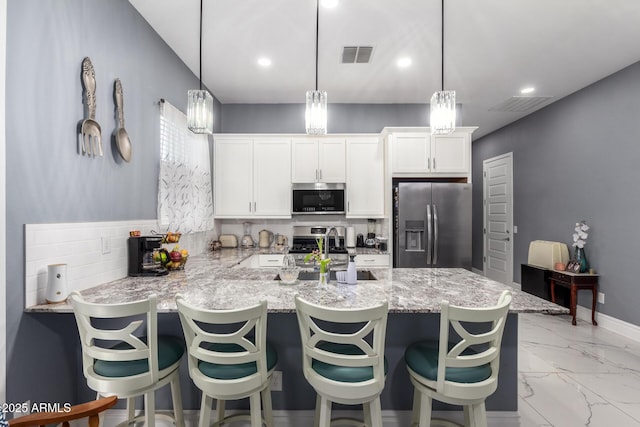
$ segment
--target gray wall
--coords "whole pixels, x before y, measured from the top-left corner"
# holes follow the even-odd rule
[[[78,394],[86,389],[79,368],[77,330],[72,316],[44,316],[24,314],[24,223],[155,219],[159,152],[158,135],[159,99],[164,98],[186,112],[186,90],[198,87],[198,80],[175,55],[126,0],[9,0],[7,26],[6,131],[7,185],[7,402],[76,402]],[[90,56],[95,69],[97,84],[97,120],[102,128],[104,157],[90,158],[77,154],[76,125],[83,116],[82,92],[80,75],[82,59]],[[111,142],[111,135],[116,126],[113,97],[113,82],[117,76],[123,83],[126,127],[132,141],[133,152],[130,164],[119,161]],[[218,102],[216,126],[220,123],[220,107]]]
[[[328,104],[328,133],[373,133],[380,132],[384,126],[428,126],[429,110],[427,104]],[[222,132],[227,133],[305,133],[305,104],[224,104],[222,108]]]
[[[637,225],[640,206],[640,149],[637,125],[640,112],[640,63],[636,63],[515,123],[474,142],[472,148],[474,191],[473,266],[482,270],[482,164],[485,159],[513,151],[514,224],[518,226],[518,234],[514,236],[514,281],[520,282],[520,265],[527,262],[529,241],[540,239],[571,243],[574,223],[585,219],[591,228],[585,251],[591,266],[601,274],[600,291],[606,293],[605,304],[598,307],[600,312],[640,326],[640,312],[637,308],[640,292],[636,272],[638,257],[634,247],[640,232]],[[590,295],[580,295],[579,304],[590,307]]]

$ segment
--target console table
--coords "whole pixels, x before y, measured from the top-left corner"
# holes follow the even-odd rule
[[[553,270],[550,279],[550,286],[552,302],[556,303],[555,294],[555,284],[570,289],[570,313],[572,316],[572,325],[576,325],[576,316],[577,294],[578,290],[586,289],[592,291],[592,321],[593,325],[597,325],[595,318],[595,310],[596,306],[598,281],[599,275],[595,274],[579,273],[574,273],[566,271],[561,271]]]

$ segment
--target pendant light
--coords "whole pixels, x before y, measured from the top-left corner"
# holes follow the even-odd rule
[[[202,89],[202,31],[203,9],[203,0],[200,0],[200,17],[199,62],[199,90],[188,90],[187,124],[189,129],[194,133],[201,134],[213,134],[213,97],[208,91]]]
[[[315,90],[306,92],[306,109],[305,114],[306,130],[306,134],[323,135],[327,133],[327,91],[318,91],[318,49],[319,27],[319,0],[316,1],[316,35]]]
[[[430,124],[431,134],[436,135],[442,135],[451,133],[455,130],[456,114],[455,91],[451,90],[447,91],[444,90],[444,0],[441,0],[441,81],[441,90],[434,93],[430,101]]]

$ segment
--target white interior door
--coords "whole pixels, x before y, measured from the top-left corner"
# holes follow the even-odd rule
[[[513,184],[512,171],[513,167],[512,152],[483,161],[483,188],[484,222],[483,226],[484,242],[484,273],[486,277],[507,284],[513,284]]]

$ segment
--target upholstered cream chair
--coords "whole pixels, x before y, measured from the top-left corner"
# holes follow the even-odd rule
[[[315,426],[329,427],[331,423],[331,412],[332,402],[350,405],[363,404],[364,410],[364,425],[382,427],[380,395],[384,387],[387,364],[384,354],[384,349],[388,307],[387,301],[373,307],[358,309],[341,309],[322,307],[303,300],[296,295],[295,302],[303,349],[303,372],[306,379],[317,393]],[[341,423],[350,422],[354,425],[363,426],[363,421],[339,419]]]
[[[202,401],[199,422],[199,427],[209,427],[210,423],[213,399],[217,400],[217,421],[210,425],[219,425],[248,417],[244,413],[225,417],[225,401],[249,397],[250,411],[249,417],[252,427],[261,427],[263,422],[269,427],[273,426],[270,379],[278,359],[276,350],[266,341],[267,307],[266,301],[250,307],[232,310],[207,310],[199,308],[187,302],[182,295],[177,294],[176,301],[187,345],[189,374],[195,384],[202,392]],[[264,417],[261,416],[260,405],[262,399]]]
[[[414,391],[412,426],[426,427],[431,425],[431,413],[432,399],[455,405],[462,405],[464,409],[465,426],[482,427],[487,425],[485,399],[496,391],[497,385],[501,342],[510,304],[512,297],[510,291],[505,290],[500,296],[495,306],[483,308],[469,308],[453,306],[446,301],[441,304],[440,330],[439,341],[422,341],[411,344],[405,352],[405,360]],[[437,420],[437,425],[459,425],[450,421]],[[456,333],[450,334],[450,327]]]
[[[178,337],[157,335],[157,302],[155,294],[144,300],[135,302],[116,304],[100,304],[85,302],[79,292],[73,292],[70,296],[80,336],[82,348],[83,370],[88,386],[97,393],[98,397],[115,395],[119,398],[127,398],[128,419],[125,424],[144,420],[147,427],[154,427],[156,417],[169,418],[179,427],[184,426],[181,395],[178,371],[184,351],[184,341]],[[155,413],[155,391],[168,384],[171,386],[174,417],[168,417]],[[144,395],[144,418],[135,415],[135,397]],[[126,324],[116,329],[104,326],[102,319],[109,319],[110,323],[118,322]]]

